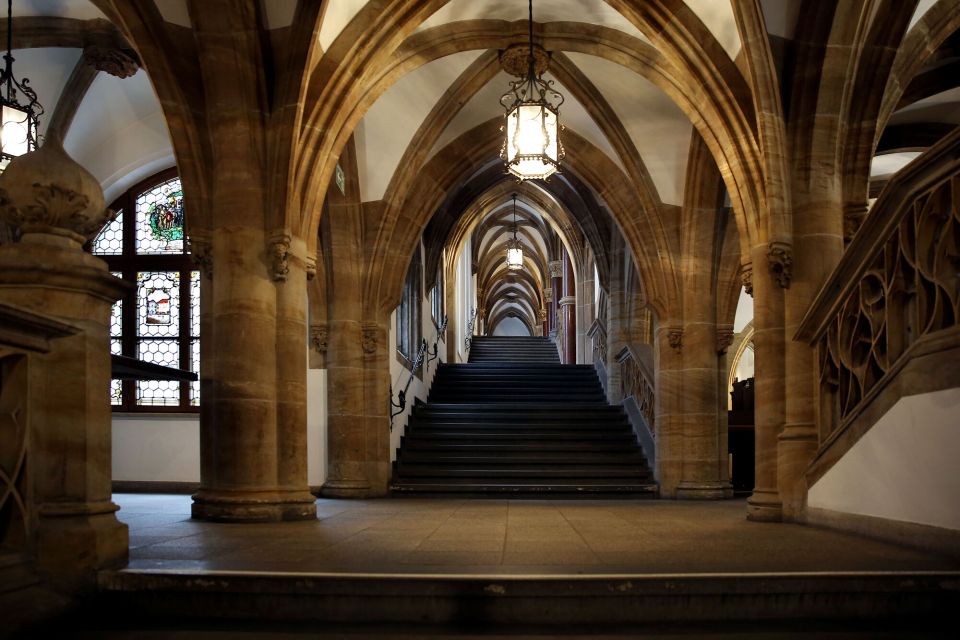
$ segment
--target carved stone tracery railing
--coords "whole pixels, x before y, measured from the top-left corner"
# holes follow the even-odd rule
[[[607,335],[604,323],[599,318],[593,322],[586,335],[592,340],[593,362],[601,361],[605,366],[607,363]]]
[[[937,340],[937,349],[960,346],[958,323],[960,315],[960,158],[956,152],[960,145],[960,128],[891,180],[804,319],[796,337],[817,347],[820,390],[819,420],[821,444],[859,415],[913,356],[919,343]]]
[[[627,345],[616,356],[617,362],[620,366],[620,377],[621,393],[623,397],[633,396],[639,410],[646,422],[652,436],[655,436],[654,389],[652,381],[652,376],[644,367],[638,355],[633,352]]]

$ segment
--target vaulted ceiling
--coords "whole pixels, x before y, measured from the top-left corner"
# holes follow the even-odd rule
[[[176,162],[163,111],[146,72],[142,69],[125,78],[102,72],[84,74],[84,46],[106,42],[123,50],[122,37],[89,0],[15,0],[15,75],[29,77],[46,109],[40,132],[45,133],[56,115],[67,122],[63,133],[67,150],[100,180],[108,200],[141,178]],[[503,114],[498,99],[508,86],[509,76],[498,67],[495,50],[485,44],[510,33],[524,33],[527,7],[523,0],[452,0],[418,26],[409,39],[453,31],[465,38],[476,30],[475,40],[402,74],[373,102],[354,131],[362,200],[381,200],[438,104],[449,102],[450,117],[438,120],[440,129],[424,163],[439,155],[451,143]],[[561,118],[568,131],[604,156],[627,177],[637,165],[647,177],[652,200],[666,207],[683,204],[691,142],[695,129],[688,115],[659,87],[626,64],[562,46],[554,49],[549,76],[566,97]],[[955,33],[935,54],[898,104],[878,149],[870,175],[882,179],[897,171],[952,126],[960,123],[959,41]],[[614,7],[620,3],[606,0],[535,0],[536,35],[563,44],[566,32],[611,42],[622,51],[655,54],[650,38]],[[686,5],[705,28],[704,38],[713,38],[712,50],[742,70],[744,62],[734,9],[728,0],[686,0]],[[803,0],[760,0],[767,30],[780,56],[803,18]],[[331,46],[367,2],[363,0],[336,0],[325,3],[317,36],[323,50]],[[298,0],[259,0],[262,28],[280,37],[293,19]],[[188,0],[154,0],[157,13],[174,38],[187,36],[192,28]],[[935,4],[934,0],[920,1],[911,25]],[[496,217],[509,200],[507,195],[487,213]],[[450,90],[468,85],[469,91]]]

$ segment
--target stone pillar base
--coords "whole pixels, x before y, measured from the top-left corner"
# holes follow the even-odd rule
[[[314,496],[308,491],[266,491],[262,492],[222,491],[201,490],[193,496],[192,515],[194,519],[223,522],[269,522],[316,519],[316,505]]]
[[[747,519],[752,521],[765,522],[782,522],[782,506],[777,492],[768,490],[755,490],[747,502]]]
[[[355,499],[381,497],[385,497],[389,495],[389,488],[376,489],[369,484],[361,482],[339,481],[329,481],[324,484],[321,489],[321,495],[326,498],[334,498]]]
[[[676,493],[676,498],[683,500],[716,500],[732,498],[733,494],[732,484],[726,482],[716,481],[714,482],[682,482],[677,486]]]
[[[116,518],[117,505],[110,501],[91,503],[46,503],[40,506],[37,530],[37,563],[41,571],[55,575],[57,582],[95,580],[95,570],[124,566],[128,559],[129,537],[128,526]]]

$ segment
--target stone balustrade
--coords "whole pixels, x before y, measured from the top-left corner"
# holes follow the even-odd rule
[[[960,349],[960,170],[960,128],[895,176],[885,188],[834,271],[807,312],[796,337],[817,348],[819,380],[819,458],[835,459],[902,396],[960,386],[960,369],[955,362]],[[827,457],[823,453],[843,441],[847,444]]]

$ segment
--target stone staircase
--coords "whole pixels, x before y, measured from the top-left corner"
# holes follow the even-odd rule
[[[475,337],[468,364],[440,364],[427,403],[414,408],[394,464],[392,489],[395,494],[454,494],[599,495],[610,494],[655,497],[657,489],[651,472],[622,407],[608,405],[595,370],[591,365],[560,365],[555,345],[547,338]]]

